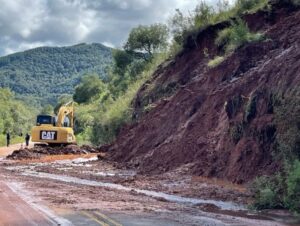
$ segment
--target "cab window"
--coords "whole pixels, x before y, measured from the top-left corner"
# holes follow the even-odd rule
[[[54,122],[53,117],[48,115],[40,115],[38,116],[37,117],[37,125],[46,124],[51,124],[51,126]]]

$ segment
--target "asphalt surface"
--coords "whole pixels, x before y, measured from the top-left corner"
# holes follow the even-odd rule
[[[5,183],[0,181],[0,225],[7,226],[7,225],[16,226],[24,226],[39,225],[43,225],[47,226],[56,224],[52,220],[42,214],[33,208],[12,191]]]

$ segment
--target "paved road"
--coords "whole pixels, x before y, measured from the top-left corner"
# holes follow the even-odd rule
[[[69,211],[68,214],[54,214],[49,212],[46,208],[39,205],[39,208],[24,200],[22,194],[16,194],[14,190],[9,187],[4,181],[0,181],[0,226],[51,226],[60,224],[65,225],[92,226],[121,226],[121,224],[98,211],[81,211],[77,212]]]
[[[38,208],[31,203],[24,200],[22,194],[16,194],[14,190],[4,182],[0,180],[0,226],[43,226],[64,225],[87,226],[146,226],[150,225],[165,226],[177,226],[182,225],[177,222],[170,219],[161,218],[157,216],[147,215],[138,216],[118,213],[103,213],[98,210],[92,210],[74,211],[68,210],[63,213],[58,211],[57,213],[52,212],[51,214],[41,206]]]
[[[19,197],[4,183],[0,181],[0,225],[7,226],[7,225],[16,226],[22,226],[43,225],[47,226],[50,225],[54,225],[54,222],[34,209],[27,203]]]
[[[185,225],[180,222],[174,218],[173,220],[171,216],[167,216],[163,214],[161,217],[159,213],[145,214],[147,213],[139,214],[117,213],[104,213],[97,210],[88,210],[86,211],[73,212],[62,216],[67,219],[77,226],[136,226],[180,226]],[[204,221],[198,221],[199,224],[196,223],[195,225],[205,225]],[[222,224],[218,226],[223,226]],[[217,226],[219,225],[214,225]]]

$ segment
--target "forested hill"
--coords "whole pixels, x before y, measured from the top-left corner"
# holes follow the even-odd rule
[[[107,67],[112,63],[112,49],[100,44],[78,44],[78,45],[67,47],[41,47],[18,53],[6,56],[0,58],[0,87],[8,87],[15,92],[18,97],[31,102],[36,101],[39,103],[54,103],[57,98],[64,94],[72,94],[74,88],[79,82],[81,77],[86,74],[97,74],[103,78],[107,75]]]

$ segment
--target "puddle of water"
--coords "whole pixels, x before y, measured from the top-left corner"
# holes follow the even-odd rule
[[[99,172],[95,173],[91,173],[98,176],[108,177],[112,177],[116,176],[116,173],[102,172]],[[88,173],[90,172],[85,172]]]
[[[78,165],[82,163],[85,163],[93,161],[97,161],[98,159],[98,157],[94,157],[90,158],[79,158],[71,160],[59,160],[52,162],[54,163],[66,165],[74,165],[72,164]]]
[[[62,168],[57,168],[57,170],[64,171],[72,170],[74,168],[70,167],[64,167]]]
[[[161,198],[166,200],[172,202],[197,205],[198,204],[212,204],[224,210],[242,210],[246,209],[242,206],[231,202],[227,202],[212,200],[208,200],[192,198],[183,197],[175,195],[166,194],[166,193],[140,189],[136,189],[117,184],[112,183],[108,183],[102,182],[83,179],[78,178],[69,176],[59,175],[46,173],[33,171],[29,170],[25,170],[21,175],[30,176],[41,178],[46,178],[65,182],[98,187],[102,187],[126,191],[133,191],[137,193],[156,198]]]
[[[108,177],[115,177],[113,176],[126,177],[135,176],[136,174],[136,173],[132,171],[132,172],[127,171],[125,172],[112,172],[114,171],[108,172],[92,172],[86,171],[85,173],[91,174],[99,176]]]

